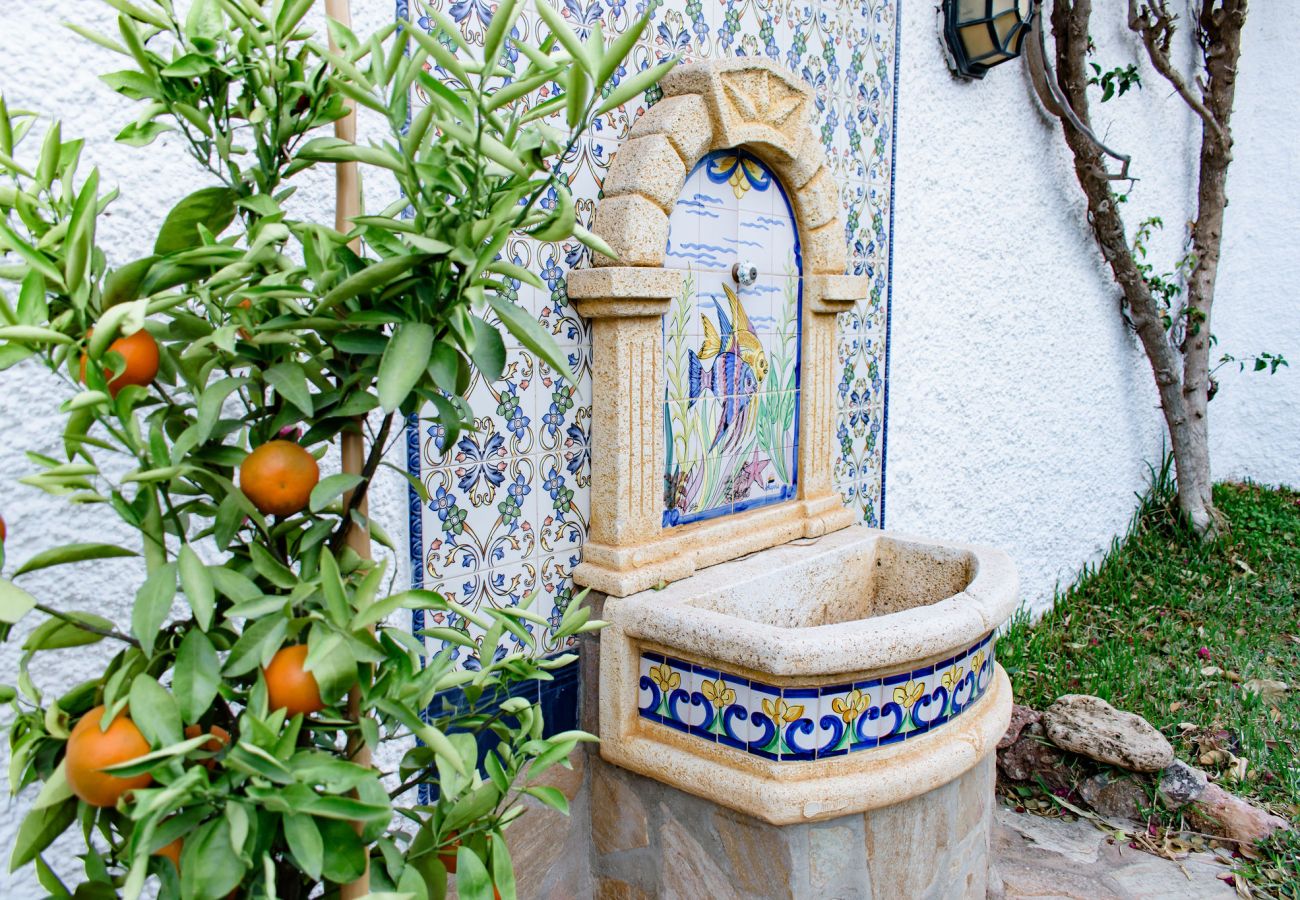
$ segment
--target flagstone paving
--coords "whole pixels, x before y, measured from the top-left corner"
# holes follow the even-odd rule
[[[1235,889],[1221,878],[1231,871],[1226,861],[1212,853],[1193,853],[1180,860],[1167,860],[1133,848],[1125,841],[1116,840],[1087,820],[1070,821],[1018,813],[998,803],[991,845],[997,871],[1003,882],[1001,893],[991,890],[990,897],[1005,900],[1188,900],[1231,900],[1239,895]]]

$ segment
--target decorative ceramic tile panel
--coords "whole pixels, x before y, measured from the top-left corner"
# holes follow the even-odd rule
[[[637,689],[639,717],[710,742],[775,761],[814,761],[893,744],[931,732],[970,709],[987,691],[994,677],[994,641],[991,633],[955,655],[935,665],[876,679],[817,687],[775,686],[651,651],[641,652]]]
[[[608,39],[623,33],[639,15],[649,12],[652,24],[616,81],[680,52],[684,60],[759,55],[784,64],[814,87],[814,123],[840,192],[851,271],[870,275],[871,298],[840,318],[837,454],[834,483],[867,525],[883,525],[890,235],[897,66],[898,0],[554,0],[567,22],[584,35],[599,21]],[[533,608],[556,621],[574,594],[570,573],[579,560],[590,510],[591,332],[569,303],[565,287],[569,270],[587,264],[587,251],[576,243],[541,243],[521,236],[508,244],[507,257],[539,274],[546,286],[541,290],[515,284],[516,298],[563,346],[579,382],[565,384],[523,348],[512,346],[507,373],[497,384],[473,383],[469,395],[480,429],[445,448],[437,427],[426,420],[408,422],[409,470],[431,489],[428,505],[411,495],[410,549],[414,584],[451,594],[470,606],[515,604],[534,589],[541,593]],[[633,121],[660,97],[656,90],[603,116],[563,162],[581,224],[590,227],[606,169]],[[432,0],[457,24],[468,43],[481,45],[496,5],[486,0]],[[396,0],[397,18],[427,29],[430,23],[405,0]],[[541,24],[529,8],[516,25],[517,36],[535,39]],[[416,629],[436,624],[475,633],[466,621],[425,621],[425,613],[416,612]],[[477,659],[457,649],[463,665],[476,666]],[[540,87],[535,100],[546,100],[553,88]],[[779,478],[770,467],[761,479]],[[497,654],[513,648],[508,638]],[[543,634],[546,648],[559,649]]]
[[[664,527],[678,525],[791,499],[796,494],[802,270],[798,238],[789,201],[776,176],[756,158],[740,150],[706,154],[688,178],[670,220],[666,267],[690,270],[682,291],[664,321],[665,399]],[[732,277],[732,265],[755,266],[760,276],[750,285],[741,285]]]

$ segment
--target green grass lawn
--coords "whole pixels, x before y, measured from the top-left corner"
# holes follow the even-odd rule
[[[1089,693],[1144,716],[1170,739],[1179,757],[1204,769],[1227,788],[1300,824],[1300,541],[1300,493],[1232,483],[1215,487],[1215,502],[1230,522],[1230,533],[1214,544],[1202,545],[1182,532],[1168,513],[1172,490],[1165,470],[1137,512],[1128,537],[1115,542],[1105,559],[1058,599],[1054,609],[1036,625],[1018,618],[998,644],[998,657],[1011,675],[1017,702],[1042,709],[1063,693]],[[1241,870],[1258,896],[1300,898],[1300,839],[1293,834],[1273,840],[1257,860],[1243,860]],[[1286,682],[1290,691],[1251,689],[1252,678]]]

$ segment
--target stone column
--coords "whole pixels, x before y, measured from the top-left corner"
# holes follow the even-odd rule
[[[805,276],[801,386],[801,418],[799,460],[800,498],[819,508],[817,501],[833,498],[837,507],[842,505],[832,483],[833,460],[836,456],[836,414],[835,395],[838,366],[836,355],[837,315],[851,310],[856,300],[864,296],[869,288],[866,277],[837,274],[815,274]]]
[[[658,537],[662,524],[663,460],[663,345],[662,318],[681,289],[683,272],[656,268],[606,267],[572,272],[567,287],[579,313],[593,322],[593,414],[591,444],[600,450],[592,454],[592,512],[584,561],[612,563]]]

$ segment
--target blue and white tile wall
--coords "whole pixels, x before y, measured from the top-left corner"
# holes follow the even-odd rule
[[[575,243],[542,243],[519,236],[507,249],[513,261],[536,271],[547,286],[541,291],[522,284],[516,298],[566,349],[578,381],[569,385],[522,347],[511,347],[504,379],[488,385],[477,379],[468,396],[479,428],[446,448],[436,427],[425,421],[408,425],[408,458],[411,471],[428,486],[432,501],[424,505],[411,493],[411,552],[414,584],[447,593],[472,606],[514,604],[535,590],[541,593],[533,608],[556,618],[575,594],[571,574],[580,557],[589,515],[592,345],[589,327],[571,308],[565,288],[568,271],[586,263],[586,251]],[[870,298],[840,318],[836,486],[867,525],[883,525],[886,415],[887,330],[899,0],[561,0],[560,11],[582,33],[600,22],[607,37],[622,33],[646,10],[652,14],[651,26],[631,57],[638,70],[678,52],[685,60],[757,55],[779,61],[806,80],[815,91],[814,120],[840,191],[852,272],[870,276]],[[564,162],[580,220],[590,226],[607,166],[634,121],[658,97],[653,93],[603,117]],[[481,43],[495,5],[484,0],[433,0],[459,27],[468,41]],[[520,37],[535,39],[540,25],[531,10],[519,20]],[[398,17],[428,27],[404,0],[397,0]],[[548,651],[560,649],[548,634],[539,636]],[[473,667],[478,662],[462,651],[462,663]],[[462,628],[463,622],[428,622]]]

